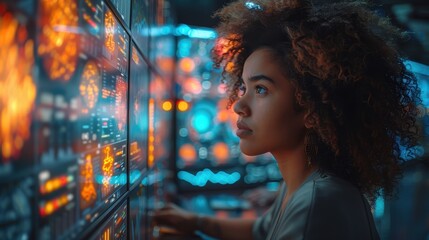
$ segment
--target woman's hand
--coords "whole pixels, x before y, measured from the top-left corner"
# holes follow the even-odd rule
[[[171,203],[160,209],[155,210],[153,214],[153,219],[156,225],[162,226],[166,226],[171,227],[176,229],[180,232],[184,234],[193,234],[196,229],[197,231],[197,225],[198,215],[187,211],[181,208],[174,204]]]

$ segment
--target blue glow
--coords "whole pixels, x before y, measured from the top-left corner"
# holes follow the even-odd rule
[[[176,29],[176,34],[179,35],[184,35],[188,36],[190,31],[191,31],[191,29],[188,25],[182,24],[180,24]]]
[[[191,43],[190,39],[181,39],[180,41],[179,39],[178,45],[177,56],[180,58],[188,57],[190,54],[190,50],[192,46],[192,41]]]
[[[400,149],[400,157],[407,161],[410,160],[423,156],[425,152],[424,147],[420,145],[415,146],[409,149],[407,149],[404,147],[400,145],[399,147]]]
[[[216,38],[216,34],[213,30],[203,29],[192,29],[189,33],[189,35],[188,36],[192,38],[208,39],[212,39]]]
[[[227,172],[220,171],[216,173],[214,173],[209,169],[205,168],[204,170],[198,172],[194,175],[188,172],[184,171],[182,171],[178,172],[178,178],[187,182],[195,186],[203,187],[209,182],[216,184],[226,185],[230,185],[236,183],[241,177],[241,176],[238,172],[234,172],[230,174],[226,173]]]
[[[376,199],[374,209],[374,217],[377,218],[381,218],[384,214],[384,204],[385,206],[384,199],[380,196]]]
[[[165,26],[151,27],[150,30],[150,35],[153,36],[166,36],[172,34],[174,29],[174,26],[170,25],[163,25]]]
[[[429,107],[429,83],[425,81],[419,81],[419,86],[421,90],[421,99],[424,106]]]
[[[161,182],[164,180],[164,174],[161,172],[153,172],[149,174],[147,175],[149,176],[144,177],[141,182],[144,186],[147,186],[152,185],[156,183]]]
[[[277,191],[279,189],[280,183],[281,182],[268,182],[266,185],[267,190],[272,191]]]
[[[407,69],[415,73],[426,75],[429,75],[429,66],[419,63],[411,61],[406,60],[404,63],[407,67]]]
[[[208,39],[215,39],[217,35],[215,31],[213,29],[207,28],[192,28],[187,25],[183,24],[181,24],[176,28],[176,32],[175,30],[177,36],[187,36],[191,38]]]
[[[245,6],[245,7],[251,10],[260,11],[262,11],[263,10],[261,6],[260,5],[250,1],[248,1],[244,4]]]
[[[199,133],[204,133],[210,130],[211,124],[212,126],[211,119],[211,115],[209,112],[200,110],[196,112],[192,120],[192,125],[195,130]]]
[[[120,175],[116,175],[112,176],[109,180],[109,184],[112,185],[126,185],[127,183],[127,174],[125,173],[121,173]],[[103,180],[104,176],[99,174],[95,176],[95,179],[96,183],[101,184],[103,184]]]
[[[421,89],[421,94],[420,96],[422,100],[423,105],[427,107],[429,107],[429,83],[427,78],[422,80],[420,75],[429,76],[429,66],[415,62],[411,61],[404,61],[404,63],[409,71],[413,72],[416,76],[418,80],[418,84],[420,89]]]
[[[131,171],[130,176],[130,183],[132,184],[134,183],[140,178],[142,174],[141,175],[140,171],[136,170],[132,170],[134,171]]]

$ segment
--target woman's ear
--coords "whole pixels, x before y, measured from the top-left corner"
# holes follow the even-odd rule
[[[318,123],[318,115],[312,111],[308,110],[307,109],[304,115],[304,125],[307,129],[311,129],[316,127]]]

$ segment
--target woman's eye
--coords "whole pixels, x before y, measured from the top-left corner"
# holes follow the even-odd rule
[[[239,87],[238,90],[238,96],[240,96],[240,97],[244,95],[246,91],[246,88],[243,82]]]
[[[262,86],[256,86],[255,89],[256,93],[262,95],[266,94],[267,92],[267,88],[266,88]]]

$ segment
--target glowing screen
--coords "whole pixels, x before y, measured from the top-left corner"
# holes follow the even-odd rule
[[[84,230],[86,224],[94,221],[120,198],[125,191],[127,182],[128,82],[129,36],[108,6],[102,0],[60,0],[56,1],[43,0],[28,4],[0,3],[0,34],[5,37],[0,38],[0,81],[3,90],[0,94],[1,142],[0,181],[8,181],[0,191],[2,211],[9,211],[10,215],[5,215],[0,220],[7,228],[0,230],[0,239],[19,238],[58,239],[68,236],[76,236]],[[21,221],[21,225],[14,225],[14,221]],[[20,204],[13,208],[15,202]]]
[[[89,239],[94,240],[127,240],[127,205],[125,201],[116,211],[114,211],[112,215],[106,220],[104,222],[100,227]]]

